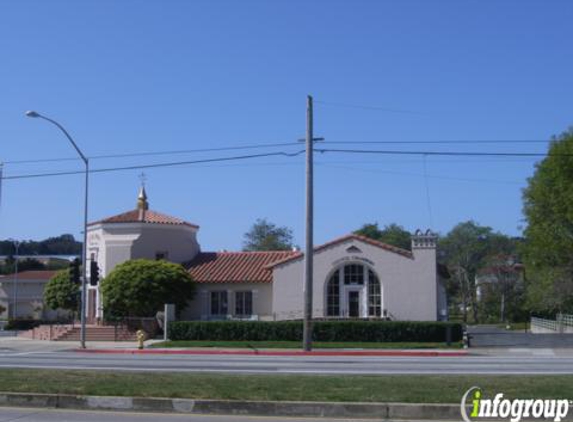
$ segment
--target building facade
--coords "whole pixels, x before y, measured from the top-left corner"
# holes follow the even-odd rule
[[[19,272],[18,274],[0,275],[0,308],[5,311],[0,313],[0,319],[16,318],[19,319],[56,319],[61,316],[66,316],[67,312],[60,310],[56,311],[47,309],[44,305],[43,297],[45,286],[57,271],[34,270]]]
[[[202,252],[197,239],[199,226],[149,209],[146,192],[142,186],[136,209],[88,224],[88,262],[96,261],[104,278],[120,262],[132,259],[164,259],[184,265],[198,285],[196,296],[182,314],[182,319],[197,319],[286,320],[303,318],[303,253],[296,251],[234,252]],[[412,236],[412,252],[353,234],[342,237],[315,248],[314,255],[313,314],[314,318],[386,318],[400,320],[420,320],[431,321],[447,319],[447,306],[445,290],[438,273],[436,261],[436,234],[418,231]],[[88,320],[95,320],[103,316],[102,302],[98,286],[89,286],[87,304]]]

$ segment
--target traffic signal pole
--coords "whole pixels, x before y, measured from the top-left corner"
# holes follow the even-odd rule
[[[97,286],[99,281],[100,276],[99,275],[99,267],[96,261],[91,259],[90,264],[90,285],[93,286]]]
[[[89,170],[89,161],[80,151],[72,140],[72,143],[83,158],[85,165],[85,185],[84,208],[84,227],[83,234],[82,257],[83,271],[81,295],[81,316],[80,321],[81,325],[80,330],[80,341],[82,350],[86,348],[86,314],[87,282],[87,237],[88,215],[88,192]]]

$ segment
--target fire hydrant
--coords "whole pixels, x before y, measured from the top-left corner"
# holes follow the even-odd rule
[[[146,336],[146,332],[141,329],[136,332],[136,336],[138,344],[138,349],[140,349],[140,350],[144,348],[144,343]]]

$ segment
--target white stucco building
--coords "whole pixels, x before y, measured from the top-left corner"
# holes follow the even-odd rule
[[[0,319],[16,318],[21,319],[55,319],[62,316],[66,316],[68,312],[60,310],[56,311],[45,308],[43,300],[44,289],[49,280],[58,272],[49,270],[30,270],[17,273],[18,274],[0,275],[0,308],[5,310],[0,313]]]
[[[130,259],[164,259],[185,265],[198,286],[196,296],[182,314],[182,319],[232,319],[271,320],[300,319],[303,315],[303,253],[296,251],[233,252],[202,252],[197,239],[198,226],[149,209],[145,189],[141,188],[136,209],[88,224],[88,259],[98,262],[101,276],[105,277],[116,265]],[[445,291],[439,276],[436,261],[436,236],[429,231],[423,233],[419,231],[412,236],[412,252],[352,234],[337,239],[315,248],[314,263],[313,317],[318,318],[337,318],[346,317],[433,321],[447,318],[447,307]],[[90,286],[88,292],[87,310],[89,321],[101,317],[103,312],[98,287]]]

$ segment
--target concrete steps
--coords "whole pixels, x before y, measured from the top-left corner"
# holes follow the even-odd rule
[[[80,341],[80,336],[81,330],[79,324],[71,325],[55,325],[42,325],[31,330],[20,332],[17,336],[38,340],[61,341]],[[135,331],[122,327],[86,325],[86,341],[136,341],[136,335]]]
[[[136,341],[136,333],[125,328],[109,326],[86,326],[86,341]],[[55,339],[57,341],[80,341],[80,327],[74,327],[73,329],[65,333],[61,336]]]

